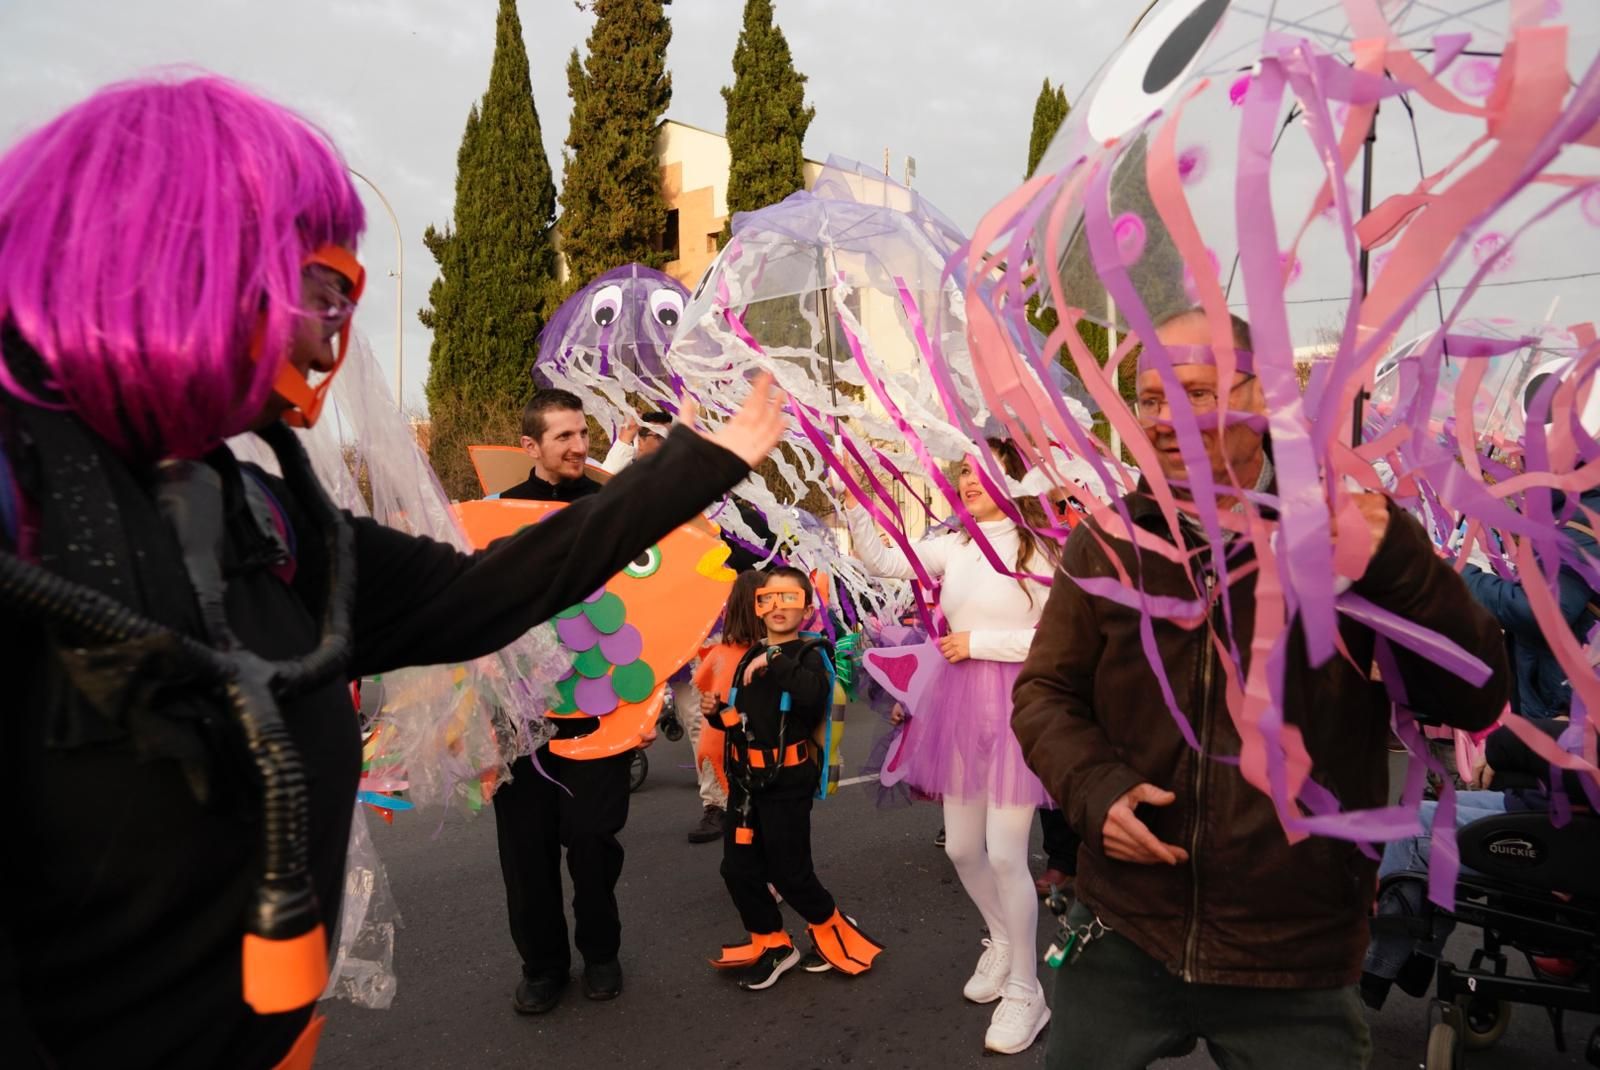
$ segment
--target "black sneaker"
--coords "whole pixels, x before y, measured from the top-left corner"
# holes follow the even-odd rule
[[[741,975],[738,981],[739,987],[753,991],[764,990],[775,984],[781,975],[800,962],[800,953],[792,946],[766,949],[754,964],[746,969]]]
[[[586,998],[597,1001],[605,1001],[614,999],[622,992],[623,980],[620,964],[616,959],[608,962],[586,962],[584,969],[584,987]]]
[[[725,812],[723,808],[708,804],[704,809],[703,815],[699,823],[689,831],[687,838],[690,843],[707,843],[723,839]]]
[[[944,849],[946,845],[946,830],[942,825],[934,838],[933,843],[936,848]]]
[[[833,968],[816,949],[814,945],[811,949],[803,955],[799,964],[804,971],[810,973],[821,973],[831,971]]]
[[[547,1013],[557,1006],[570,979],[567,970],[543,974],[533,978],[525,976],[520,980],[514,994],[513,1006],[517,1013],[527,1015],[539,1015]]]

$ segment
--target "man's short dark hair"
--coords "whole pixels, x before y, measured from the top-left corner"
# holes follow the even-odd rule
[[[546,414],[552,411],[569,411],[584,412],[583,403],[577,395],[562,389],[539,389],[524,408],[521,420],[522,434],[537,443],[541,440],[546,428]]]
[[[1250,327],[1247,321],[1236,314],[1230,314],[1234,348],[1254,353]],[[1193,316],[1207,317],[1205,307],[1194,306],[1180,310],[1162,318],[1156,325],[1157,330],[1178,319]]]
[[[671,414],[664,412],[650,412],[644,414],[640,417],[641,422],[654,425],[659,425],[664,426],[669,425],[673,422],[673,418]]]

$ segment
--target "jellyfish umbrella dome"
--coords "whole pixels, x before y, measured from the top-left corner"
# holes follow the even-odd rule
[[[734,411],[754,371],[770,371],[789,395],[796,431],[776,460],[785,496],[797,500],[809,493],[826,493],[830,471],[853,489],[915,565],[914,540],[937,518],[929,500],[949,502],[938,513],[960,508],[946,469],[950,463],[979,453],[982,439],[1003,429],[991,416],[974,379],[961,325],[964,294],[949,261],[966,236],[917,193],[849,161],[830,159],[811,190],[798,192],[776,205],[735,217],[731,240],[697,286],[667,358],[673,377],[717,415]],[[767,488],[747,484],[738,490],[765,511]],[[993,495],[1007,504],[1017,491],[991,474]],[[1076,381],[1060,370],[1044,374],[1072,390]],[[1080,404],[1073,412],[1084,428],[1092,422],[1092,412]],[[869,468],[866,485],[855,486],[852,465]],[[928,358],[938,348],[947,358],[935,366]],[[933,588],[932,577],[919,575],[924,591]]]
[[[1243,504],[1258,560],[1272,564],[1284,587],[1281,602],[1257,608],[1261,641],[1281,645],[1293,618],[1316,665],[1336,655],[1337,620],[1353,611],[1331,522],[1355,491],[1389,488],[1403,505],[1429,494],[1446,530],[1498,531],[1575,691],[1574,718],[1600,703],[1600,682],[1549,597],[1577,494],[1600,483],[1600,445],[1582,422],[1600,359],[1592,328],[1600,287],[1584,236],[1600,223],[1600,6],[1520,0],[1445,7],[1374,0],[1157,0],[1087,84],[1031,179],[988,213],[963,251],[967,334],[982,400],[1020,442],[1066,441],[1081,437],[1036,370],[1063,349],[1072,354],[1085,386],[1122,437],[1174,531],[1181,509],[1140,424],[1117,393],[1117,379],[1141,371],[1174,388],[1173,365],[1193,359],[1159,343],[1157,327],[1180,312],[1203,310],[1220,378],[1247,369],[1260,379],[1276,475],[1275,493]],[[1273,799],[1289,835],[1414,832],[1415,817],[1306,819],[1288,785],[1304,772],[1277,710],[1244,714],[1239,695],[1229,705],[1246,745],[1266,748]],[[1190,479],[1181,490],[1215,549],[1225,540],[1220,498],[1249,497],[1211,477],[1196,415],[1180,403],[1171,414]],[[1508,444],[1502,379],[1528,380],[1511,361],[1496,380],[1493,359],[1550,351],[1565,355],[1532,399],[1514,470],[1484,463],[1485,448]],[[1017,325],[1034,299],[1057,309],[1062,322],[1038,355],[1017,344]],[[1093,359],[1074,328],[1082,318],[1129,333],[1105,364]],[[1379,365],[1385,364],[1384,412],[1362,412]],[[1123,503],[1094,508],[1108,526],[1131,524]],[[1433,418],[1439,384],[1453,388],[1449,423]],[[1260,418],[1227,413],[1226,398],[1204,426]],[[1248,322],[1249,346],[1236,339],[1230,313]],[[1126,580],[1123,597],[1138,601],[1136,580]]]

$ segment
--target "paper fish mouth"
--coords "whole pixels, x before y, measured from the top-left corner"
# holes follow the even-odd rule
[[[716,545],[706,552],[696,564],[695,569],[697,573],[714,581],[731,583],[736,577],[736,573],[724,565],[731,553],[730,547],[719,541]]]

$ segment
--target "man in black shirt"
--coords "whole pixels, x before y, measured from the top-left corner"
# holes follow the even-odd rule
[[[570,977],[571,958],[560,869],[563,846],[573,884],[574,939],[584,960],[584,990],[589,999],[609,1001],[621,993],[622,977],[618,956],[621,927],[615,892],[625,853],[617,837],[628,817],[631,752],[582,761],[555,755],[546,745],[536,752],[537,765],[525,756],[511,765],[512,780],[494,795],[498,842],[512,935],[524,963],[512,1004],[519,1014],[543,1014],[555,1008]],[[588,459],[588,427],[580,398],[562,389],[539,390],[523,411],[521,443],[535,463],[527,480],[503,492],[500,497],[568,503],[598,492],[601,485],[583,473]],[[564,718],[558,721],[557,738],[581,736],[596,730],[595,718]]]

